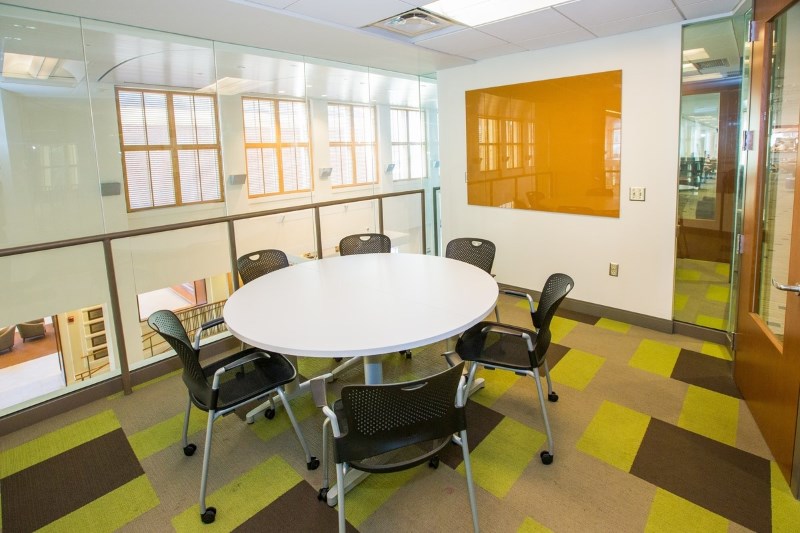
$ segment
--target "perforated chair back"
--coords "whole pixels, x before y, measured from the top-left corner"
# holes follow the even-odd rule
[[[458,238],[450,241],[446,246],[445,257],[462,261],[480,268],[490,274],[495,256],[496,250],[494,243],[485,239],[471,238]]]
[[[466,428],[465,407],[456,407],[456,394],[463,367],[461,362],[460,364],[433,376],[415,381],[388,385],[360,385],[343,387],[341,400],[347,431],[335,441],[336,462],[353,462],[412,445],[450,436]]]
[[[237,267],[240,275],[245,284],[261,276],[282,268],[289,267],[289,262],[287,256],[283,251],[275,249],[267,249],[253,252],[239,257],[237,261]]]
[[[346,236],[339,242],[339,251],[342,256],[359,254],[382,253],[391,253],[391,241],[389,237],[385,235],[377,233],[364,233]]]
[[[182,378],[190,393],[205,405],[209,405],[211,398],[211,387],[206,378],[199,361],[199,352],[194,349],[185,329],[179,319],[171,310],[159,310],[150,315],[148,323],[152,329],[159,333],[176,352],[183,366]]]
[[[561,273],[550,274],[542,290],[536,311],[532,315],[532,319],[538,333],[537,335],[536,354],[538,361],[543,361],[551,339],[550,324],[555,313],[561,303],[574,286],[574,281],[569,275]]]

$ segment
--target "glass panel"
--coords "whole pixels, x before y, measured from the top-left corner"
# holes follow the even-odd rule
[[[734,240],[734,244],[731,248],[731,278],[728,323],[728,331],[736,331],[736,322],[740,283],[741,255],[738,249],[739,234],[743,234],[745,180],[749,153],[744,143],[740,143],[739,150],[736,180],[734,187],[735,207],[732,233]],[[738,139],[742,139],[744,131],[749,130],[749,101],[751,70],[750,72],[752,47],[751,42],[744,42],[742,56],[742,75],[739,114],[740,125]],[[748,28],[752,20],[752,9],[748,3],[741,8],[741,13],[734,17],[734,27]]]
[[[58,240],[102,233],[104,229],[86,71],[79,19],[0,5],[0,25],[3,29],[0,87],[0,217],[0,248]]]
[[[347,235],[365,233],[379,233],[378,214],[378,200],[370,200],[319,208],[320,216],[322,243],[322,256],[327,257],[338,254],[338,246],[341,239]]]
[[[415,194],[392,197],[383,199],[384,233],[392,240],[392,251],[407,253],[425,253],[422,244],[421,195]]]
[[[686,26],[683,35],[683,69],[677,187],[678,191],[676,264],[673,315],[675,320],[720,330],[732,331],[730,317],[735,314],[731,292],[734,276],[731,259],[734,252],[734,224],[741,219],[741,211],[735,210],[743,192],[739,176],[741,93],[741,56],[743,52],[745,20],[740,16]]]
[[[220,160],[218,117],[215,90],[216,74],[212,42],[205,40],[91,20],[83,20],[83,33],[92,102],[92,115],[98,156],[95,165],[104,181],[124,184],[119,195],[103,196],[101,204],[107,231],[118,231],[225,215]]]
[[[622,70],[606,72],[469,91],[466,95],[467,121],[467,155],[468,203],[475,205],[528,209],[613,217],[619,217]]]
[[[768,141],[764,186],[762,219],[763,227],[763,240],[761,250],[760,286],[757,311],[772,332],[782,341],[784,332],[786,307],[786,299],[792,296],[771,286],[773,279],[782,284],[791,283],[788,279],[795,189],[795,182],[798,172],[797,160],[798,148],[798,123],[800,119],[800,101],[797,88],[800,84],[800,4],[795,4],[790,10],[777,18],[774,25],[772,59],[772,70],[767,137]]]
[[[106,281],[105,259],[102,244],[92,244],[0,258],[0,290],[5,304],[0,307],[0,386],[0,416],[119,374],[114,331],[109,308],[110,295]]]
[[[289,213],[239,220],[234,223],[236,238],[236,250],[239,257],[248,253],[265,249],[278,249],[286,253],[290,263],[293,264],[312,259],[316,257],[316,244],[313,214],[313,210],[303,210]]]
[[[221,316],[223,306],[233,288],[230,276],[230,261],[227,224],[216,224],[115,240],[112,244],[122,319],[126,334],[126,348],[129,367],[133,369],[163,359],[172,353],[146,323],[146,319],[153,310],[164,308],[175,310],[188,330],[196,330],[201,323]],[[228,335],[224,330],[208,331],[207,336]],[[202,294],[198,294],[198,288],[202,288]]]

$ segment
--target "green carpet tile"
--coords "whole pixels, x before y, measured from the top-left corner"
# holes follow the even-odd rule
[[[725,347],[578,313],[560,312],[552,324],[553,341],[548,357],[558,402],[546,402],[554,439],[554,464],[542,465],[538,452],[548,447],[534,380],[499,370],[479,370],[486,385],[472,396],[467,408],[468,437],[481,529],[488,532],[679,531],[799,531],[800,507],[778,470],[732,378],[732,356]],[[309,471],[283,408],[271,421],[262,416],[249,426],[245,421],[246,407],[215,422],[207,502],[219,511],[214,525],[200,524],[198,498],[206,415],[194,410],[190,422],[191,440],[199,446],[193,457],[183,455],[180,436],[187,393],[177,372],[140,386],[130,396],[115,395],[0,438],[0,521],[3,533],[35,531],[275,531],[320,532],[337,530],[337,511],[317,498],[323,470]],[[346,495],[348,531],[364,533],[394,531],[470,531],[471,522],[461,447],[448,445],[441,454],[438,470],[425,465],[403,472],[370,476]],[[444,370],[445,342],[415,350],[411,359],[391,353],[384,357],[384,379],[388,382],[402,381]],[[321,456],[321,414],[307,395],[291,402],[314,455]],[[508,322],[530,327],[527,303],[501,296],[501,317]],[[299,359],[299,373],[313,377],[336,366],[331,359]],[[363,369],[354,367],[329,386],[329,399],[336,398],[342,385],[363,381]],[[711,300],[725,296],[712,291],[706,297]]]

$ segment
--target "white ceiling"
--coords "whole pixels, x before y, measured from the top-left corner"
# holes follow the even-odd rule
[[[15,5],[244,45],[416,75],[427,74],[489,58],[522,51],[539,49],[694,19],[732,14],[741,0],[571,0],[549,8],[473,28],[458,27],[444,34],[437,32],[411,39],[378,35],[362,27],[426,4],[427,0],[127,0],[18,0]]]

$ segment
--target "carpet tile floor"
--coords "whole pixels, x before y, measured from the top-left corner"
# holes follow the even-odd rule
[[[488,532],[658,531],[673,532],[800,531],[800,503],[792,497],[731,377],[733,360],[726,347],[586,315],[563,312],[553,321],[553,342],[548,357],[558,402],[546,402],[555,444],[553,465],[542,465],[538,454],[547,444],[534,380],[508,372],[479,370],[486,383],[468,403],[468,433],[481,529]],[[131,396],[115,395],[0,438],[0,522],[3,532],[34,531],[277,531],[320,532],[336,530],[336,509],[316,499],[323,472],[307,470],[302,453],[283,409],[271,420],[260,417],[252,424],[244,423],[246,408],[215,423],[207,502],[218,509],[216,523],[204,526],[199,520],[198,499],[202,454],[187,458],[181,450],[180,437],[186,391],[177,372],[137,387]],[[470,531],[471,521],[460,447],[450,446],[443,451],[438,470],[423,465],[407,471],[371,476],[346,495],[348,531],[365,533],[395,531]],[[415,350],[412,360],[393,353],[384,357],[385,381],[402,381],[444,370],[445,342]],[[321,414],[307,395],[291,402],[314,455],[321,456]],[[502,320],[526,326],[531,324],[526,302],[503,297],[500,302]],[[309,377],[333,368],[333,360],[300,359],[300,373]],[[193,411],[189,434],[201,450],[204,442],[205,413]],[[328,389],[334,399],[340,386],[364,380],[361,368],[353,367]]]

